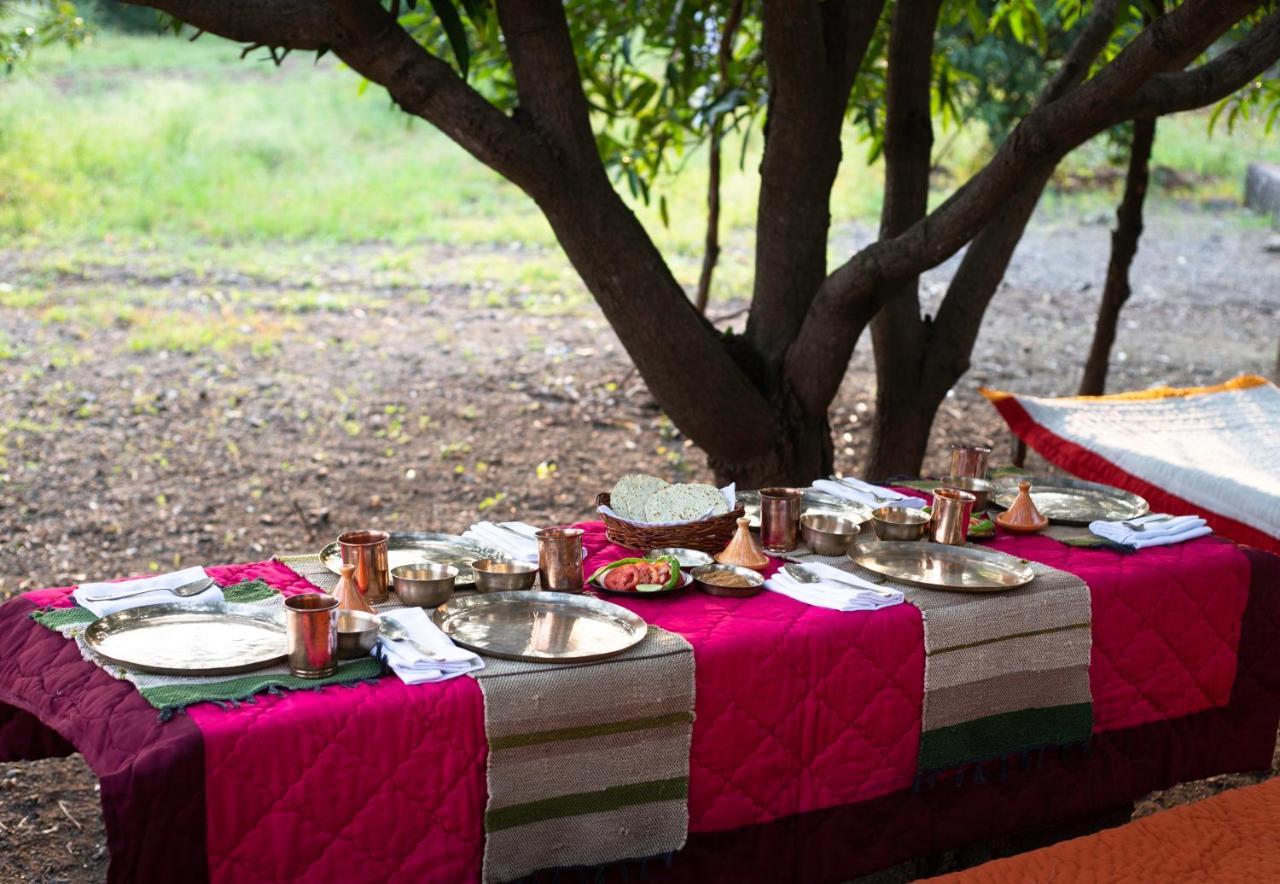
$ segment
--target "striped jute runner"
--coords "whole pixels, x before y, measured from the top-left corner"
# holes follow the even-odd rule
[[[511,881],[542,869],[599,865],[668,854],[684,846],[688,827],[687,791],[694,702],[694,660],[691,646],[681,637],[650,625],[646,640],[621,655],[588,664],[544,664],[485,658],[485,669],[472,674],[482,688],[488,753],[483,877],[487,881]],[[279,556],[279,560],[316,585],[331,590],[337,579],[313,556]]]
[[[1029,584],[1016,590],[993,593],[965,593],[930,590],[889,581],[845,559],[801,554],[794,561],[822,561],[872,581],[899,589],[923,613],[925,649],[924,706],[918,769],[925,776],[1054,746],[1083,745],[1091,738],[1092,700],[1089,679],[1091,644],[1091,601],[1088,586],[1074,575],[1030,561],[1036,576]]]

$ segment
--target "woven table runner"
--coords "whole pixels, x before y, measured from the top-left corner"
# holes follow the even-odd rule
[[[854,563],[845,557],[821,557],[806,552],[788,557],[799,562],[820,561],[899,591],[922,612],[925,650],[924,703],[918,771],[925,776],[1057,746],[1086,745],[1091,735],[1093,718],[1089,671],[1091,648],[1091,601],[1088,586],[1075,575],[1030,561],[1035,577],[1027,586],[1005,592],[967,593],[925,589],[891,581]]]
[[[583,664],[548,664],[485,658],[485,668],[471,675],[482,689],[488,749],[483,880],[511,881],[542,869],[600,865],[669,854],[684,846],[688,827],[687,797],[694,700],[694,663],[691,645],[682,637],[650,625],[646,639],[620,656]],[[337,579],[313,554],[275,558],[324,590],[335,588]],[[400,606],[393,593],[390,602],[377,608]]]
[[[164,719],[193,704],[207,701],[232,706],[262,693],[277,693],[283,690],[315,689],[334,684],[354,684],[377,678],[384,671],[381,662],[371,657],[341,662],[335,675],[320,679],[304,679],[293,675],[286,664],[279,664],[239,675],[207,677],[160,675],[129,670],[104,660],[96,655],[84,640],[84,630],[99,618],[85,608],[76,606],[67,608],[54,608],[33,613],[32,619],[76,642],[83,657],[116,678],[131,682],[146,701],[159,710]],[[282,595],[261,581],[253,580],[225,587],[222,594],[228,603],[278,606],[282,604]]]

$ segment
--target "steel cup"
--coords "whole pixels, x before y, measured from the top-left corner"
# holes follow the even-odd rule
[[[366,530],[346,532],[338,536],[338,542],[343,563],[356,566],[353,576],[359,590],[372,605],[388,600],[389,573],[388,564],[388,548],[389,536],[386,532]]]
[[[932,542],[954,545],[964,545],[967,540],[969,522],[975,501],[975,496],[966,492],[949,488],[938,488],[933,493],[932,515],[929,524],[929,538]]]
[[[332,675],[337,670],[337,641],[338,600],[332,596],[320,593],[309,593],[289,597],[284,601],[288,663],[293,674],[303,678],[322,678]]]
[[[583,592],[583,530],[571,528],[548,528],[536,532],[538,547],[540,588],[546,591],[577,593]]]
[[[799,524],[803,495],[801,491],[792,488],[775,487],[760,489],[761,509],[761,544],[764,551],[770,553],[790,552],[799,546]]]
[[[983,445],[967,444],[953,444],[951,448],[951,460],[949,477],[970,477],[980,479],[985,479],[987,475],[987,467],[991,448]]]

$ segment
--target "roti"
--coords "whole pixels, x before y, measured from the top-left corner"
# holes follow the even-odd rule
[[[610,493],[611,508],[624,519],[641,522],[646,520],[647,502],[653,494],[668,487],[668,483],[658,477],[642,474],[627,474],[620,478]]]
[[[670,485],[653,493],[648,499],[645,506],[645,516],[649,522],[685,522],[700,519],[709,514],[727,512],[727,504],[722,494],[712,486],[696,484]]]

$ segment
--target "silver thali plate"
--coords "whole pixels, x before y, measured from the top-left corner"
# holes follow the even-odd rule
[[[642,618],[621,606],[590,596],[537,591],[509,591],[456,597],[435,611],[434,620],[456,644],[487,656],[516,660],[549,663],[579,663],[602,659],[621,653],[644,639],[648,626]]]
[[[1114,521],[1134,519],[1147,514],[1150,510],[1148,502],[1140,496],[1109,485],[1062,477],[1026,477],[999,479],[990,496],[992,502],[1006,509],[1012,505],[1018,494],[1018,481],[1031,482],[1031,496],[1038,510],[1052,522],[1069,525],[1086,525],[1096,520]]]
[[[128,669],[161,674],[189,676],[212,676],[249,672],[286,660],[286,633],[280,608],[263,610],[260,606],[224,603],[198,606],[175,604],[148,605],[113,613],[94,622],[85,631],[85,641],[95,653],[107,660]]]
[[[859,503],[841,498],[813,488],[804,488],[800,514],[819,513],[839,516],[860,525],[871,519],[871,509]],[[760,528],[760,496],[758,491],[743,491],[736,494],[737,503],[743,506],[751,528]]]
[[[1035,575],[1029,564],[1024,560],[993,550],[920,541],[884,541],[855,544],[848,554],[850,559],[860,566],[893,580],[927,588],[966,592],[995,592],[1013,589],[1029,583]]]
[[[459,586],[474,584],[474,574],[470,566],[475,560],[487,558],[508,559],[506,554],[455,535],[429,532],[391,532],[388,544],[388,570],[399,566],[427,561],[456,566],[459,572],[455,582]],[[320,551],[320,557],[325,567],[337,575],[341,573],[342,558],[338,542],[334,540]]]

